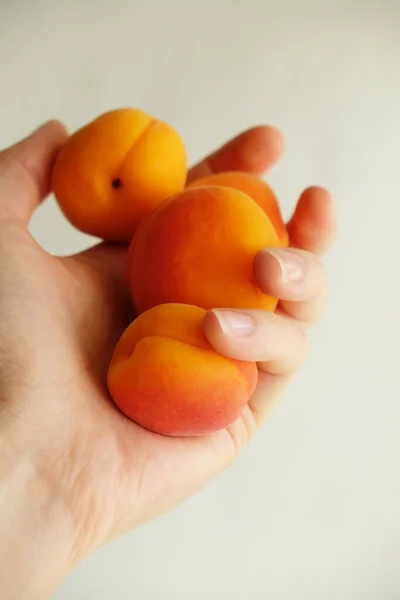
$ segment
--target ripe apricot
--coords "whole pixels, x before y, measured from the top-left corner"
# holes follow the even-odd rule
[[[52,180],[52,189],[61,209],[69,221],[78,229],[88,234],[110,241],[124,242],[130,240],[139,224],[161,201],[184,188],[187,173],[186,154],[184,145],[179,135],[170,125],[154,118],[139,109],[122,108],[105,113],[70,135],[60,152],[54,166]]]
[[[196,305],[206,309],[221,307],[275,309],[278,300],[263,293],[258,287],[254,278],[253,265],[256,254],[264,247],[278,247],[283,245],[270,219],[261,207],[247,195],[237,189],[219,186],[190,187],[162,203],[142,224],[131,243],[129,262],[129,281],[134,304],[139,313],[159,304],[174,302]]]
[[[288,233],[283,219],[278,201],[271,187],[261,178],[253,174],[236,171],[213,174],[206,176],[191,183],[188,187],[197,187],[215,185],[234,188],[243,192],[255,201],[264,211],[268,216],[277,233],[281,243],[284,247],[288,245]]]
[[[165,304],[151,309],[138,317],[125,331],[116,346],[108,372],[108,388],[115,403],[127,417],[147,429],[164,435],[183,436],[207,434],[226,427],[236,419],[253,392],[257,381],[256,363],[238,361],[221,356],[211,348],[203,333],[202,322],[206,311],[198,307],[178,304]]]

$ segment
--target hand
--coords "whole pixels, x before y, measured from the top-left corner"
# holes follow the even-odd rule
[[[260,424],[283,387],[305,357],[307,347],[305,324],[319,316],[324,289],[322,268],[316,256],[329,246],[336,230],[332,201],[328,193],[315,187],[303,193],[289,225],[293,250],[261,252],[255,260],[255,275],[261,288],[282,298],[277,315],[258,311],[233,312],[211,311],[205,319],[205,333],[216,349],[228,356],[259,361],[261,380],[254,396],[239,420],[227,430],[202,438],[169,438],[148,432],[125,418],[110,400],[105,387],[106,371],[115,343],[132,316],[125,278],[126,248],[101,244],[73,256],[60,258],[46,253],[26,229],[33,211],[47,193],[52,165],[66,134],[62,125],[51,121],[22,142],[0,154],[0,522],[1,531],[0,574],[3,598],[46,598],[81,558],[105,542],[163,513],[198,489],[232,461]],[[243,170],[260,174],[278,160],[283,150],[282,136],[271,127],[258,127],[246,132],[191,169],[191,180],[212,171]]]

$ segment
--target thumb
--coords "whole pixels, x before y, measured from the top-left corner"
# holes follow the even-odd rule
[[[40,127],[30,135],[18,143],[0,152],[0,220],[4,218],[24,225],[28,224],[34,210],[49,192],[51,172],[52,167],[59,150],[67,137],[67,133],[63,125],[57,121],[50,121]]]

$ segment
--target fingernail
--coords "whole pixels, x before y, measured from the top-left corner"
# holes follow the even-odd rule
[[[243,337],[252,333],[255,328],[255,324],[252,318],[245,313],[232,309],[217,309],[219,310],[212,310],[218,321],[222,331],[225,335],[239,337]]]
[[[275,248],[266,250],[266,252],[275,258],[279,265],[281,270],[281,278],[283,284],[300,282],[305,278],[307,271],[307,264],[304,258],[300,255],[289,250]]]

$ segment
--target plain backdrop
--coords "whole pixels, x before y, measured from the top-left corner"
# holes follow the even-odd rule
[[[288,217],[301,190],[312,183],[328,187],[337,199],[340,225],[338,244],[326,259],[331,300],[324,321],[312,330],[312,354],[280,406],[233,467],[174,512],[106,547],[85,561],[58,589],[54,600],[188,600],[392,600],[400,598],[400,448],[399,319],[400,123],[400,2],[270,2],[266,0],[146,0],[50,1],[0,0],[0,146],[6,146],[48,118],[61,118],[72,131],[105,110],[127,105],[138,106],[172,123],[182,135],[193,161],[242,129],[265,121],[283,129],[288,146],[283,160],[267,175]],[[31,230],[48,250],[62,255],[85,247],[94,241],[70,227],[51,198],[36,212]]]

